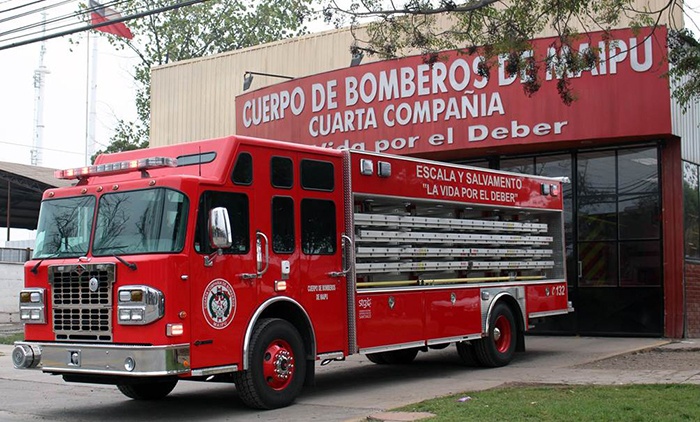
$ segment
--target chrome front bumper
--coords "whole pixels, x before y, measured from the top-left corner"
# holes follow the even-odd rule
[[[163,346],[140,346],[89,344],[16,342],[12,355],[14,367],[18,369],[36,368],[49,373],[93,374],[121,376],[159,376],[183,374],[190,372],[189,359],[190,353],[188,344],[183,344]]]

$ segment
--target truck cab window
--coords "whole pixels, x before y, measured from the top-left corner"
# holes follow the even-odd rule
[[[301,160],[301,184],[303,189],[309,190],[332,191],[334,190],[334,168],[332,163],[323,161],[313,160]]]
[[[272,199],[272,248],[275,253],[293,253],[295,248],[294,217],[294,203],[293,198],[277,196]]]
[[[171,189],[155,188],[145,190],[129,191],[105,194],[99,199],[94,242],[92,250],[94,256],[106,256],[110,255],[177,252],[184,248],[188,207],[188,201],[183,193]]]
[[[248,152],[243,152],[238,155],[232,174],[231,179],[234,184],[243,185],[248,185],[252,184],[253,180],[253,162],[252,157]]]
[[[302,250],[304,254],[311,255],[331,255],[335,253],[336,245],[336,228],[335,203],[327,200],[309,199],[304,199],[301,203],[301,232]]]
[[[87,254],[96,200],[94,196],[84,196],[49,200],[42,202],[37,231],[36,244],[33,255],[33,259],[41,259],[50,257],[81,256]]]
[[[291,159],[286,157],[272,157],[270,162],[271,174],[271,183],[273,187],[280,188],[292,188],[293,184],[293,163]]]
[[[197,252],[208,254],[214,252],[214,250],[209,243],[207,232],[207,223],[210,210],[217,207],[223,207],[227,209],[231,226],[233,242],[231,248],[224,250],[223,253],[228,254],[244,254],[248,253],[250,246],[249,225],[249,200],[247,195],[239,193],[235,193],[212,191],[208,191],[203,193],[200,199],[199,212],[197,219],[194,247]]]

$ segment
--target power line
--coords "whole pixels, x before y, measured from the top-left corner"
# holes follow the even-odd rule
[[[38,31],[27,34],[15,36],[4,40],[4,44],[0,46],[0,51],[33,43],[89,30],[95,29],[152,15],[165,12],[208,1],[209,0],[189,0],[173,4],[124,16],[104,22],[95,24],[88,24],[75,27],[58,32],[46,33],[39,36],[11,43],[7,43],[9,41],[24,38],[38,34]],[[104,7],[104,4],[99,7],[95,8],[86,8],[76,12],[66,15],[61,19],[57,19],[56,23],[62,20],[79,18]],[[79,21],[74,24],[70,23],[49,29],[49,31],[80,25],[82,22]],[[118,5],[125,2],[118,0],[105,3],[107,5]],[[31,24],[24,27],[25,30],[37,24]],[[17,32],[14,30],[8,32]]]
[[[11,8],[3,10],[0,10],[0,13],[3,13],[11,11],[16,10],[36,4],[44,2],[46,0],[35,0],[35,1],[24,4],[18,5],[20,6],[15,6]],[[4,2],[0,3],[1,4],[7,3],[8,2],[12,0],[7,0]]]
[[[87,20],[89,15],[105,7],[109,7],[120,6],[126,3],[126,0],[114,0],[106,2],[99,6],[82,8],[75,0],[63,0],[56,3],[45,5],[30,11],[0,19],[0,23],[6,22],[25,17],[36,15],[40,16],[38,20],[28,24],[19,26],[0,33],[0,37],[10,34],[25,32],[33,28],[42,27],[42,31],[33,32],[27,33],[4,40],[7,41],[14,39],[26,37],[40,33],[44,33],[43,28],[45,23],[49,25],[48,30],[50,32],[63,28],[76,25]],[[51,9],[68,5],[71,3],[76,3],[76,10],[66,14],[51,18],[44,23],[43,13]],[[62,22],[67,20],[67,24],[55,26],[51,27],[51,24]]]
[[[7,42],[13,40],[25,38],[29,36],[40,34],[44,34],[47,32],[40,23],[35,26],[42,26],[42,28],[35,31],[23,34],[5,38],[3,41]],[[72,27],[76,25],[75,23],[67,23],[69,24],[60,25],[49,28],[52,30],[56,30],[64,28]],[[19,30],[12,30],[0,34],[0,36],[5,35],[10,35],[11,33],[21,31]],[[53,20],[47,20],[47,22],[54,23],[56,22]],[[22,30],[28,30],[29,27],[21,29]],[[65,20],[64,18],[60,20]]]
[[[45,5],[39,8],[28,11],[1,19],[0,18],[0,23],[9,21],[20,18],[29,16],[33,14],[38,14],[44,11],[70,3],[75,0],[63,0],[61,2],[49,5]],[[33,3],[29,3],[28,5],[39,3],[38,1]]]
[[[80,152],[68,151],[64,149],[54,149],[45,147],[41,147],[40,149],[48,151],[66,153],[78,155],[84,155],[84,152]],[[15,143],[4,141],[0,141],[0,145],[1,144],[16,146],[28,148],[33,148],[32,146],[23,144]]]

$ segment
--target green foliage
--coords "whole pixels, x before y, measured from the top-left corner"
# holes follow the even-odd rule
[[[624,421],[663,421],[698,420],[700,416],[700,387],[696,385],[628,385],[624,386],[576,386],[530,387],[517,386],[456,395],[427,401],[405,407],[398,410],[405,411],[428,412],[438,415],[431,421]],[[469,401],[458,401],[462,397],[470,397]]]
[[[698,103],[698,93],[700,93],[700,44],[687,29],[676,32],[669,33],[668,45],[669,47],[669,62],[671,66],[669,73],[669,77],[676,87],[673,91],[673,96],[683,108],[685,112],[691,103]]]
[[[307,32],[304,24],[311,12],[310,6],[313,0],[278,0],[269,2],[230,0],[209,0],[205,2],[125,22],[135,37],[130,41],[102,32],[96,32],[109,39],[110,43],[121,48],[131,48],[138,56],[141,62],[134,68],[134,78],[138,85],[136,97],[136,107],[139,121],[135,123],[120,122],[112,139],[117,146],[110,145],[107,151],[120,151],[120,145],[126,147],[148,145],[148,132],[150,120],[150,67],[253,46],[303,34]],[[133,0],[118,4],[124,16],[173,4],[172,0]]]
[[[570,81],[572,76],[598,63],[599,51],[594,46],[585,51],[578,51],[571,46],[588,32],[601,31],[608,33],[625,19],[630,19],[629,25],[634,29],[655,24],[662,15],[667,14],[671,22],[673,12],[682,6],[681,0],[670,0],[659,10],[640,9],[639,2],[632,0],[511,0],[506,2],[494,0],[470,0],[460,3],[449,0],[408,0],[404,6],[390,7],[397,3],[378,0],[353,0],[350,7],[342,7],[334,0],[325,0],[325,19],[337,25],[349,23],[353,25],[356,42],[352,49],[385,58],[392,58],[406,54],[422,53],[426,64],[439,60],[438,51],[450,49],[460,50],[467,54],[480,54],[486,59],[478,72],[488,76],[492,67],[497,65],[499,56],[507,57],[506,73],[510,75],[518,73],[528,75],[528,82],[522,85],[526,95],[532,95],[541,88],[538,70],[542,63],[553,66],[560,78],[557,89],[564,104],[571,104],[575,99]],[[530,57],[522,52],[533,50],[530,42],[546,29],[555,38],[550,46],[561,53],[556,57]],[[358,26],[368,21],[366,39],[360,39]],[[690,91],[697,92],[699,88]]]
[[[13,342],[25,340],[24,339],[24,334],[22,333],[14,333],[10,334],[4,334],[0,335],[0,344],[11,345],[15,343]]]
[[[123,151],[126,151],[148,147],[148,129],[138,122],[127,122],[120,119],[113,135],[109,146],[103,150],[97,151],[91,158],[91,162],[93,163],[98,155],[105,153],[111,153]]]

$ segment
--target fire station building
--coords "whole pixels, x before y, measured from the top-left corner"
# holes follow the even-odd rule
[[[700,337],[700,146],[698,110],[692,106],[685,114],[672,99],[665,60],[667,27],[637,31],[623,27],[613,32],[614,42],[605,43],[601,33],[590,33],[580,39],[579,51],[597,45],[604,52],[598,65],[571,77],[575,100],[570,106],[563,103],[557,91],[558,71],[541,64],[542,87],[530,97],[524,93],[522,79],[495,68],[487,79],[476,72],[481,57],[445,51],[445,59],[429,66],[416,56],[349,66],[352,38],[348,30],[332,31],[154,68],[152,74],[151,146],[156,146],[224,136],[234,133],[334,148],[353,148],[407,155],[530,174],[568,178],[571,182],[564,185],[568,286],[575,313],[551,318],[533,331],[544,333],[686,337]],[[534,41],[534,55],[544,57],[553,41],[545,37]]]

